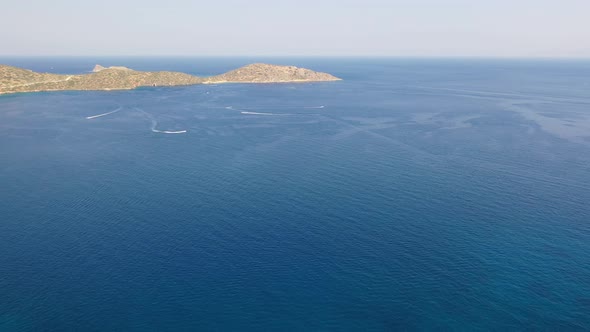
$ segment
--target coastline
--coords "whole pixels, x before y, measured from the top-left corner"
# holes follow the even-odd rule
[[[35,72],[31,70],[5,65],[0,65],[0,94],[64,91],[97,91],[132,90],[141,87],[161,87],[184,86],[204,84],[239,84],[244,83],[253,84],[294,83],[329,82],[343,80],[330,74],[292,66],[273,65],[260,63],[254,63],[222,74],[205,77],[201,77],[181,72],[165,71],[138,71],[119,66],[107,68],[99,65],[90,73],[76,74],[59,74]]]

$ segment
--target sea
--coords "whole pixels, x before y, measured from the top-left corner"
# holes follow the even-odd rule
[[[0,331],[476,331],[481,330],[590,331],[590,60],[449,58],[125,57],[2,57],[0,62],[43,72],[70,74],[89,72],[95,64],[125,66],[138,70],[170,70],[205,76],[219,74],[252,62],[293,65],[330,73],[344,80],[335,82],[266,84],[232,84],[142,88],[126,91],[67,91],[0,95]]]

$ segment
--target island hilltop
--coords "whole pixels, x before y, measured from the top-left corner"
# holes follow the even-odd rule
[[[124,67],[104,67],[96,64],[92,73],[76,75],[66,75],[34,72],[30,70],[4,65],[0,65],[0,94],[23,92],[56,91],[69,90],[125,90],[145,86],[174,86],[204,84],[237,83],[274,83],[335,81],[341,79],[326,73],[316,72],[311,70],[292,66],[282,66],[266,64],[251,64],[220,75],[208,77],[200,77],[178,72],[161,71],[157,72],[147,72],[137,71]]]

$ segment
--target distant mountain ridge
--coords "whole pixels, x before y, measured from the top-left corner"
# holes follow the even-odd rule
[[[97,64],[90,74],[68,75],[45,73],[39,73],[29,70],[0,64],[0,94],[23,92],[58,91],[71,90],[125,90],[145,86],[176,86],[202,84],[237,83],[271,83],[336,81],[340,79],[330,74],[292,66],[285,66],[257,63],[239,68],[220,75],[208,77],[199,77],[184,73],[164,71],[150,72],[136,71],[125,67],[115,66],[107,68]]]
[[[132,70],[126,67],[120,66],[118,66],[104,67],[98,64],[97,63],[93,69],[93,72],[99,72],[103,70],[109,69],[124,70]]]

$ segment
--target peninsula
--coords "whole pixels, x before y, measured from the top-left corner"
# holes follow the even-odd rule
[[[217,76],[205,77],[194,76],[186,73],[165,71],[151,72],[136,71],[125,67],[104,67],[96,64],[91,74],[67,75],[47,73],[40,73],[25,69],[0,64],[0,94],[27,92],[76,90],[126,90],[149,86],[175,86],[205,84],[238,83],[275,83],[335,81],[340,79],[327,73],[317,72],[308,69],[291,66],[282,66],[258,63],[248,65]]]

